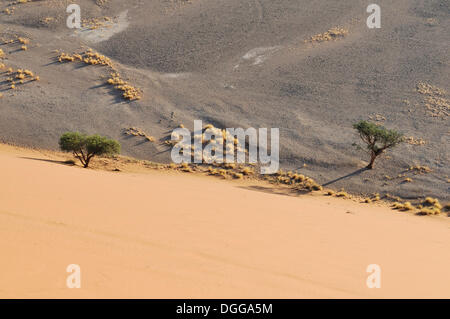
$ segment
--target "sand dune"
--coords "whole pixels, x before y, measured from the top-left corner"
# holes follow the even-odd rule
[[[188,174],[179,174],[156,171],[144,174],[97,171],[65,166],[45,159],[41,153],[2,147],[0,153],[0,297],[25,298],[59,297],[63,298],[122,297],[172,298],[211,297],[306,297],[356,298],[387,297],[450,297],[449,221],[443,218],[421,217],[395,212],[383,206],[361,204],[348,200],[311,195],[296,197],[271,194],[267,185],[254,182],[232,182]],[[366,287],[366,266],[377,263],[382,269],[380,290]],[[68,264],[80,264],[82,288],[69,290],[66,285]]]

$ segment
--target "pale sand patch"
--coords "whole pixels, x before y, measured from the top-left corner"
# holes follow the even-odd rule
[[[160,77],[170,79],[186,78],[190,76],[190,73],[165,73],[160,75],[162,76]]]
[[[242,56],[241,60],[246,61],[251,61],[253,66],[258,65],[262,63],[266,60],[274,53],[282,48],[282,46],[274,46],[270,47],[261,47],[255,48],[249,51],[243,56]],[[238,64],[234,66],[234,70],[235,69],[239,68],[240,64]]]
[[[114,35],[123,31],[127,29],[129,25],[129,21],[127,16],[129,11],[127,10],[119,14],[116,22],[111,22],[107,23],[102,27],[92,30],[89,28],[83,28],[79,30],[76,30],[74,34],[78,36],[84,40],[92,43],[96,43],[108,40]]]
[[[291,197],[248,190],[249,184],[223,181],[213,178],[155,172],[145,174],[113,173],[65,166],[57,163],[29,159],[25,157],[43,158],[40,153],[21,150],[2,146],[0,152],[0,297],[24,298],[43,297],[77,298],[86,297],[148,297],[169,298],[218,297],[441,297],[450,297],[449,223],[447,219],[422,217],[392,211],[385,207],[356,203],[352,201],[320,196]],[[80,264],[82,273],[82,289],[66,289],[66,267],[70,264]],[[382,269],[382,289],[366,288],[366,266],[378,263]]]

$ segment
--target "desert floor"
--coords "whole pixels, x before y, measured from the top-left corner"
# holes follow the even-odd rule
[[[429,196],[450,202],[450,147],[449,117],[450,113],[450,0],[410,0],[380,1],[382,20],[380,29],[369,29],[367,7],[371,2],[364,0],[331,1],[327,0],[169,0],[112,0],[104,1],[82,0],[45,0],[24,2],[0,0],[0,61],[4,66],[0,73],[0,141],[37,148],[58,149],[58,139],[64,132],[75,131],[106,136],[120,141],[123,155],[157,162],[170,163],[170,146],[164,143],[181,123],[192,132],[195,119],[219,128],[280,128],[280,165],[285,170],[298,171],[335,190],[343,189],[360,194],[387,193],[410,200]],[[404,133],[408,140],[389,152],[376,163],[377,171],[359,171],[367,165],[368,155],[354,147],[352,143],[362,143],[352,125],[360,120],[369,120]],[[83,54],[89,48],[110,59],[125,81],[143,92],[140,100],[129,101],[122,98],[122,92],[107,83],[112,71],[109,67],[89,64],[79,61],[59,63],[59,55]],[[83,29],[67,28],[67,5],[74,3],[80,4]],[[337,27],[347,31],[322,42],[310,40]],[[126,130],[135,126],[153,138],[155,142],[125,134]],[[19,70],[32,71],[41,81],[25,77],[23,85],[17,78]],[[426,166],[430,172],[422,174],[408,168],[414,166]]]
[[[0,151],[0,298],[92,298],[96,297],[147,298],[273,297],[294,298],[450,297],[449,218],[423,217],[393,211],[384,205],[362,204],[349,200],[314,195],[291,196],[271,193],[270,186],[257,182],[242,181],[234,182],[187,174],[152,171],[148,173],[109,172],[62,165],[37,151],[27,150],[2,145]],[[81,268],[81,289],[69,289],[66,285],[68,264],[78,264]],[[381,289],[369,289],[366,284],[368,264],[378,264],[381,268]]]

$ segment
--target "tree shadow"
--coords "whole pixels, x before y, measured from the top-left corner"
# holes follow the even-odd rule
[[[158,155],[166,153],[171,151],[171,149],[169,148],[166,150],[160,151],[155,154],[156,155]]]
[[[361,168],[351,173],[333,180],[330,181],[323,184],[321,185],[325,187],[332,184],[347,178],[358,175],[367,170],[370,170],[366,167],[362,168]]]
[[[274,186],[273,187],[269,187],[254,185],[250,185],[252,186],[238,186],[238,188],[255,191],[271,194],[284,196],[295,197],[299,195],[303,195],[311,192],[308,190],[302,190],[287,188],[278,188]]]
[[[24,159],[38,161],[47,162],[52,163],[65,165],[70,166],[74,166],[75,164],[71,160],[63,161],[58,160],[44,159],[39,158],[25,157],[21,157],[19,158]]]

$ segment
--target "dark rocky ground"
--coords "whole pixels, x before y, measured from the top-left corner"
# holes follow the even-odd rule
[[[40,81],[20,85],[14,90],[9,89],[6,71],[0,72],[0,140],[29,146],[56,148],[59,135],[70,129],[106,135],[121,141],[124,154],[152,160],[169,162],[169,148],[161,141],[180,123],[191,129],[195,118],[219,127],[279,127],[281,134],[281,159],[283,168],[300,171],[333,188],[362,193],[388,193],[410,198],[433,196],[449,200],[449,151],[450,129],[448,114],[450,71],[450,2],[443,0],[420,0],[377,1],[382,9],[382,29],[367,29],[366,22],[368,1],[212,0],[172,1],[166,0],[111,0],[105,1],[79,0],[83,19],[116,17],[114,27],[75,32],[66,27],[66,6],[73,1],[44,0],[12,5],[13,1],[1,0],[0,5],[0,36],[4,39],[29,38],[26,52],[19,43],[1,44],[7,67],[30,69],[41,77]],[[370,118],[427,143],[421,146],[404,143],[378,162],[375,171],[358,171],[368,159],[351,145],[359,139],[351,127],[355,121]],[[69,53],[78,52],[90,47],[111,58],[125,78],[145,92],[141,101],[127,102],[105,84],[109,72],[106,67],[56,62],[56,49]],[[317,43],[304,43],[312,36],[336,26],[347,28],[348,34],[340,40]],[[138,127],[158,139],[155,143],[123,135],[123,128]],[[421,94],[416,90],[420,82],[448,91],[440,96]],[[404,170],[413,165],[429,166],[433,172],[416,175]],[[426,106],[426,97],[439,102],[440,113],[434,117]],[[2,10],[13,7],[11,15]],[[402,182],[409,176],[413,182]]]

